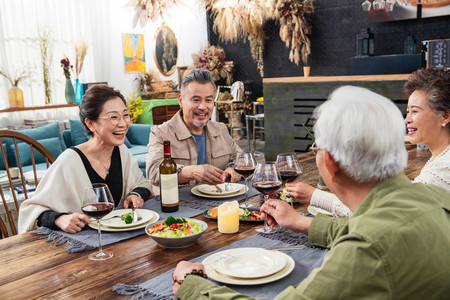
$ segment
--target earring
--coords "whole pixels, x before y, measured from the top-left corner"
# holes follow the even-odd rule
[[[442,127],[446,127],[446,123],[444,123],[446,122],[442,123]]]

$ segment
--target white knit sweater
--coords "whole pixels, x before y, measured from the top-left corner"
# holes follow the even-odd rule
[[[418,176],[412,181],[415,183],[433,184],[442,187],[450,192],[450,150],[445,150],[434,159],[430,159],[425,165]],[[310,205],[324,209],[332,213],[334,218],[348,218],[352,216],[352,213],[349,208],[342,203],[334,194],[333,194],[316,189],[315,190],[311,198]]]

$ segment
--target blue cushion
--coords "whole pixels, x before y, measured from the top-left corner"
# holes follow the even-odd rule
[[[147,155],[148,150],[147,146],[139,145],[132,145],[131,149],[130,147],[129,149],[130,153],[134,156],[141,154]]]
[[[132,146],[127,137],[125,136],[124,144],[128,147],[126,148],[131,148]]]
[[[51,124],[44,126],[36,128],[23,130],[18,130],[18,132],[22,133],[36,140],[46,139],[54,137],[58,137],[60,144],[62,150],[63,150],[67,149],[64,142],[60,131],[58,122],[56,122]]]
[[[1,153],[1,148],[0,150],[0,168],[1,170],[5,170],[6,169],[5,166],[3,159],[3,157]],[[6,143],[1,143],[3,144],[3,148],[5,152],[6,157],[8,157],[8,154],[7,147]]]
[[[52,137],[54,138],[42,139],[37,141],[44,146],[48,150],[52,153],[55,158],[59,156],[62,152],[58,137]],[[19,153],[22,166],[31,165],[32,163],[30,147],[27,143],[18,143],[17,145]],[[45,158],[36,150],[34,150],[34,156],[36,165],[40,163],[45,163]],[[15,148],[14,144],[10,145],[10,146],[14,156],[17,159],[16,154]],[[16,165],[18,165],[18,161],[16,160]]]
[[[72,142],[73,146],[75,146],[83,143],[87,141],[88,140],[85,134],[85,130],[84,126],[81,122],[80,120],[69,120],[70,124],[70,133],[72,138]]]

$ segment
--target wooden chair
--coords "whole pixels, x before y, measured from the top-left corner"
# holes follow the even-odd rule
[[[0,130],[0,148],[4,163],[7,180],[3,179],[0,182],[0,195],[2,199],[5,212],[10,231],[8,232],[5,222],[0,217],[0,238],[7,237],[11,234],[16,236],[17,232],[12,212],[7,203],[4,191],[10,190],[13,198],[18,218],[19,212],[19,207],[18,196],[14,188],[22,188],[24,199],[28,199],[27,184],[25,179],[21,161],[21,156],[30,155],[35,185],[37,186],[39,179],[37,175],[35,153],[39,153],[45,159],[47,168],[55,161],[55,157],[42,145],[37,141],[26,135],[15,131],[7,130]],[[16,160],[19,173],[19,177],[13,176],[16,174],[11,174],[11,170],[8,165],[7,152],[13,152]],[[5,145],[12,145],[15,151],[12,149],[5,149]],[[7,143],[6,138],[12,140],[12,143]],[[23,144],[29,145],[24,147]]]

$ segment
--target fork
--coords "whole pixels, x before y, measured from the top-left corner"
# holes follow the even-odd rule
[[[225,191],[228,192],[231,190],[230,183],[231,178],[227,177],[225,180]]]
[[[101,219],[101,221],[106,221],[110,220],[114,218],[119,218],[123,220],[125,220],[125,218],[119,215],[114,215],[116,216],[113,216],[109,218],[105,219]]]
[[[222,193],[222,189],[217,185],[215,185],[216,188],[218,193]]]

